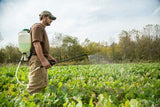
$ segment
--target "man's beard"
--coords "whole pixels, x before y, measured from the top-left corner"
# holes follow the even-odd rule
[[[51,24],[46,22],[46,26],[51,26],[49,25]]]
[[[46,21],[45,25],[46,23],[46,26],[50,26],[51,23],[50,23]]]

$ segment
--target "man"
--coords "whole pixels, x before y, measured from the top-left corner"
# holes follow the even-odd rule
[[[52,57],[49,53],[49,43],[47,34],[45,28],[46,26],[50,26],[51,22],[56,19],[49,11],[44,11],[39,15],[40,17],[40,23],[37,23],[33,25],[30,31],[31,37],[32,46],[31,49],[31,57],[29,61],[30,70],[32,71],[38,67],[42,65],[43,67],[31,73],[29,79],[29,84],[27,86],[27,91],[31,94],[40,92],[40,91],[46,87],[47,87],[48,83],[48,76],[47,69],[52,67],[48,61],[49,60],[51,60],[55,62],[55,63],[57,62],[55,58]]]

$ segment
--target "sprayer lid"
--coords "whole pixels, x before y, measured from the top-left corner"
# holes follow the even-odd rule
[[[27,29],[23,29],[22,31],[26,31],[29,32],[31,30]]]

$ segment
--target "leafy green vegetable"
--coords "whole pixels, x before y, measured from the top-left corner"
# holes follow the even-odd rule
[[[54,107],[52,106],[61,107],[118,107],[116,106],[123,107],[143,107],[160,106],[160,63],[141,63],[134,64],[118,64],[96,65],[90,65],[58,66],[54,66],[48,71],[49,77],[49,86],[40,93],[35,94],[31,95],[27,92],[25,87],[17,83],[16,79],[14,75],[15,75],[16,66],[8,66],[0,67],[0,106],[8,106],[12,107],[13,106],[17,107],[24,106],[35,106],[39,107],[44,106]],[[18,77],[20,81],[26,84],[28,83],[28,78],[29,68],[26,66],[21,66],[18,73]]]

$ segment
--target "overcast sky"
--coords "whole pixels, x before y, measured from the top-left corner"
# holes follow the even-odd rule
[[[35,23],[39,22],[39,14],[44,10],[50,11],[53,15],[57,17],[56,21],[52,22],[51,26],[45,28],[47,32],[50,40],[54,37],[54,33],[57,32],[72,36],[77,37],[80,42],[83,42],[87,38],[92,41],[99,42],[105,41],[109,43],[114,41],[118,41],[119,35],[122,30],[130,30],[134,29],[141,30],[145,25],[150,24],[160,24],[160,0],[0,0],[0,15],[1,13],[0,22],[0,33],[1,39],[3,36],[3,41],[0,40],[0,47],[10,43],[18,44],[18,32],[25,28],[29,28]]]

